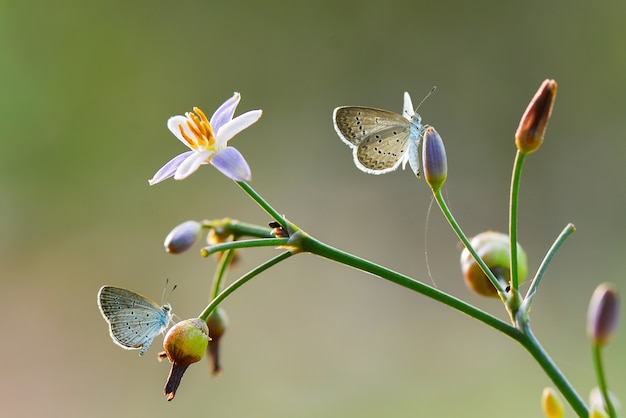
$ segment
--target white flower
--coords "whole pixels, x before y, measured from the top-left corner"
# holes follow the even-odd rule
[[[233,115],[241,97],[239,93],[234,93],[234,95],[217,109],[209,121],[199,108],[194,107],[193,112],[188,112],[183,116],[175,116],[170,118],[167,123],[168,128],[181,142],[191,149],[177,156],[163,166],[149,181],[150,186],[156,184],[173,176],[175,180],[181,180],[187,177],[197,170],[201,165],[210,163],[226,176],[236,181],[251,181],[251,172],[249,166],[240,152],[234,148],[227,145],[228,141],[258,120],[262,114],[262,110],[252,110],[233,119]]]

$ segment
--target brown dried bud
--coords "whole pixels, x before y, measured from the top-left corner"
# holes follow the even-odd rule
[[[207,323],[212,337],[208,344],[207,351],[208,357],[211,367],[212,374],[215,376],[219,376],[222,371],[220,359],[220,341],[228,326],[228,319],[224,310],[219,307],[208,316]]]
[[[209,341],[208,328],[206,324],[203,320],[196,318],[180,321],[170,329],[166,335],[164,341],[164,347],[167,357],[171,363],[171,367],[164,391],[168,401],[172,400],[180,383],[184,373],[189,365],[198,361],[202,358],[205,352]]]
[[[515,140],[516,146],[520,152],[527,153],[531,153],[537,150],[541,145],[551,114],[556,95],[557,85],[556,80],[546,79],[541,85],[526,109],[522,117],[515,135]]]

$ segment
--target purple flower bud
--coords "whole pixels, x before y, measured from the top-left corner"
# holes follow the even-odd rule
[[[439,190],[445,182],[447,175],[447,161],[446,154],[443,142],[440,136],[433,127],[428,127],[425,132],[423,141],[422,150],[424,177],[429,186],[435,191]]]
[[[198,222],[189,220],[191,221],[186,221],[172,229],[165,239],[164,244],[166,252],[174,254],[178,254],[186,251],[195,243],[202,229],[202,225]]]
[[[618,323],[620,303],[618,294],[615,288],[611,285],[606,283],[598,286],[593,293],[589,306],[587,318],[587,331],[590,338],[594,344],[603,345],[607,343],[614,333]]]

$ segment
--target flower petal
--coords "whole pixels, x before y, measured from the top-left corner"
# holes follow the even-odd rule
[[[234,136],[254,123],[262,116],[262,110],[253,110],[238,116],[224,125],[215,133],[216,137],[216,142],[215,147],[218,149],[229,141]]]
[[[182,180],[184,179],[196,171],[202,164],[206,164],[208,159],[211,157],[214,152],[210,150],[199,152],[194,152],[185,160],[180,164],[174,175],[174,180]]]
[[[232,120],[234,113],[239,102],[241,97],[239,93],[235,92],[233,96],[225,102],[215,111],[210,120],[210,123],[214,131],[217,132],[220,128],[222,126],[231,120]]]
[[[411,120],[415,112],[415,110],[413,106],[412,101],[408,92],[404,92],[404,98],[403,115],[406,119]]]
[[[235,181],[243,181],[247,182],[251,180],[251,172],[249,167],[243,156],[239,151],[232,147],[228,147],[216,153],[209,162],[223,174]]]
[[[149,184],[152,185],[156,184],[173,176],[176,171],[183,161],[185,161],[194,151],[187,151],[173,158],[160,169],[157,172],[152,179],[148,180]]]
[[[182,126],[184,131],[189,138],[195,138],[195,136],[190,130],[187,124],[188,120],[185,116],[178,115],[169,118],[167,122],[167,126],[170,131],[185,145],[190,149],[194,149],[181,134],[179,126]]]

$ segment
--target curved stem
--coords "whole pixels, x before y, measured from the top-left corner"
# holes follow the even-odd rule
[[[518,266],[517,251],[517,228],[518,210],[519,190],[523,165],[526,154],[518,150],[516,154],[511,184],[509,210],[510,210],[509,221],[510,253],[511,257],[510,261],[511,271],[511,286],[516,292],[519,288]]]
[[[588,409],[584,402],[563,374],[537,340],[532,332],[528,321],[522,321],[523,333],[518,334],[516,339],[533,357],[547,374],[558,389],[563,395],[579,417],[588,417]]]
[[[207,220],[202,222],[203,228],[210,229],[214,229],[217,234],[226,236],[231,235],[237,237],[245,236],[261,238],[273,238],[274,236],[271,232],[270,228],[242,222],[228,218],[223,219]]]
[[[209,316],[218,305],[227,297],[254,277],[278,263],[290,257],[293,253],[289,252],[283,252],[255,268],[241,277],[217,295],[207,306],[199,316],[200,320],[206,321]]]
[[[507,335],[520,343],[535,359],[551,379],[579,416],[587,417],[587,407],[559,369],[535,338],[530,329],[528,321],[521,322],[523,330],[518,329],[483,311],[463,301],[404,275],[330,246],[302,233],[298,238],[300,247],[304,251],[347,265],[385,279],[447,305]]]
[[[213,299],[217,296],[221,289],[221,285],[226,274],[227,269],[234,255],[235,251],[233,250],[227,250],[221,255],[219,259],[219,263],[214,276],[209,301]]]
[[[319,241],[308,235],[304,235],[300,237],[300,247],[304,251],[341,263],[372,274],[417,292],[430,298],[438,301],[472,317],[514,338],[520,331],[503,321],[461,300],[441,291],[409,277],[369,261],[337,249]]]
[[[533,279],[529,289],[520,308],[521,311],[527,314],[530,310],[534,297],[544,274],[550,262],[560,247],[564,242],[575,230],[574,224],[569,223],[562,231],[548,251],[536,273],[535,277]]]
[[[212,254],[223,251],[235,249],[258,247],[275,247],[287,244],[289,240],[286,238],[265,238],[261,239],[255,239],[234,241],[212,245],[202,248],[201,253],[204,258]]]
[[[284,228],[286,229],[287,227],[284,217],[282,216],[266,201],[246,182],[236,182],[257,204],[277,222]]]
[[[611,418],[616,418],[616,412],[609,395],[608,388],[604,371],[601,352],[601,344],[593,344],[592,348],[593,360],[594,365],[596,372],[599,390],[602,395],[605,407],[608,414]]]
[[[501,297],[506,297],[506,293],[502,283],[498,280],[485,263],[476,252],[470,243],[469,240],[456,221],[443,197],[440,189],[436,191],[433,190],[434,197],[448,222],[464,245],[472,255],[475,260],[481,268],[483,272],[488,278],[492,284],[497,290]]]

